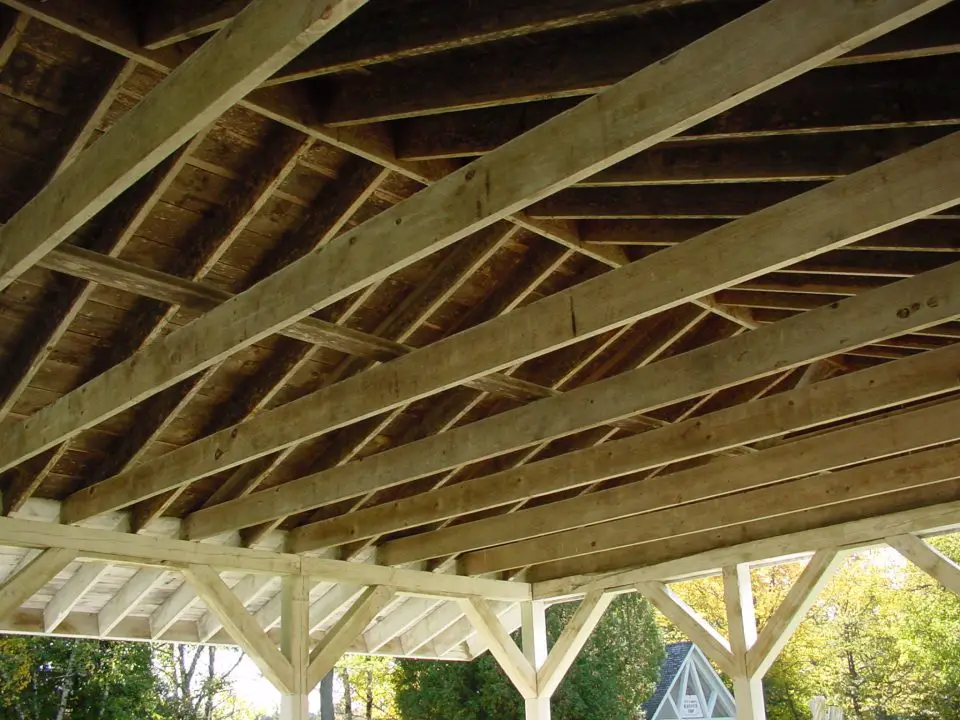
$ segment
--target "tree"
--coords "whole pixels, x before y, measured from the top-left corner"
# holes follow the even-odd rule
[[[132,717],[152,718],[158,701],[152,669],[152,650],[148,644],[37,637],[5,637],[0,640],[0,716],[25,720],[64,720],[125,720]]]
[[[398,716],[394,698],[394,694],[390,679],[393,672],[393,662],[387,657],[352,655],[343,656],[337,667],[342,688],[342,717],[352,720],[354,718],[368,720],[396,720]]]
[[[638,595],[624,595],[614,599],[552,699],[553,717],[557,720],[635,720],[642,704],[655,687],[663,660],[663,641],[649,605]],[[431,720],[442,717],[446,720],[520,720],[524,715],[522,698],[490,655],[486,653],[470,663],[399,660],[393,678],[399,715],[404,720]],[[551,606],[546,613],[549,643],[554,643],[576,610],[576,603]]]
[[[175,720],[227,720],[250,717],[249,709],[238,702],[232,691],[231,675],[244,657],[243,653],[235,650],[219,650],[213,646],[200,647],[181,644],[157,645],[155,665],[161,697],[159,712],[164,719]],[[218,654],[229,654],[227,669],[217,669]]]

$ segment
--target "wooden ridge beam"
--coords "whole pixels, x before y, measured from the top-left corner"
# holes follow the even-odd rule
[[[393,540],[379,547],[379,560],[388,565],[398,565],[546,536],[554,533],[597,524],[737,492],[747,491],[769,484],[952,441],[960,438],[960,401],[954,401],[859,424],[822,435],[786,442],[750,455],[717,459],[700,466],[604,490],[519,511],[509,515],[500,515]],[[291,547],[298,548],[296,534]],[[929,428],[944,428],[940,433]]]
[[[327,82],[327,101],[321,107],[321,120],[332,126],[354,125],[433,114],[593,94],[670,55],[756,7],[759,2],[740,2],[730,4],[694,3],[667,13],[651,14],[635,22],[579,29],[542,36],[522,45],[508,46],[501,44],[446,53],[441,64],[431,57],[406,62],[401,69],[373,68],[361,77],[333,78]],[[884,43],[871,43],[829,63],[862,65],[876,62],[960,52],[960,42],[954,29],[960,21],[960,11],[950,5],[899,30],[883,38]],[[824,75],[818,81],[831,82]],[[857,67],[848,74],[857,74]]]
[[[825,69],[772,90],[744,105],[730,110],[671,139],[661,150],[689,142],[722,141],[829,134],[900,129],[955,127],[960,123],[960,103],[940,91],[947,79],[957,73],[960,57],[951,56],[912,61],[902,66],[883,63],[865,66]],[[419,117],[397,121],[396,138],[398,156],[408,161],[438,160],[482,155],[568,109],[577,99],[568,98]]]
[[[955,445],[879,461],[827,474],[790,481],[700,502],[692,505],[669,508],[648,513],[642,526],[633,518],[553,534],[548,538],[514,543],[467,554],[460,559],[460,571],[471,574],[493,572],[649,542],[705,530],[710,530],[874,496],[950,481],[960,476],[960,470],[956,464],[960,449]]]
[[[956,169],[948,160],[960,136],[954,135],[821,187],[649,257],[533,303],[515,311],[271,411],[245,424],[227,439],[225,431],[167,454],[163,459],[164,473],[157,472],[154,463],[147,463],[72,496],[68,503],[72,519],[119,507],[293,443],[442,390],[479,375],[495,371],[670,308],[728,285],[732,285],[892,227],[960,201],[948,175]],[[290,499],[312,480],[273,491],[272,508],[261,507],[261,511],[277,510],[281,494]],[[885,331],[856,343],[833,344],[826,356],[895,334]],[[833,206],[842,197],[846,225],[840,225]],[[47,413],[42,411],[19,427],[25,432]],[[844,302],[844,314],[859,306],[853,299]],[[365,474],[367,484],[350,485],[366,491],[374,477]],[[201,512],[223,514],[225,505]],[[310,508],[310,502],[296,507],[288,503],[291,511]],[[923,276],[934,279],[949,271],[942,270]],[[935,316],[948,306],[925,309]],[[245,438],[256,435],[256,446],[252,449]],[[906,325],[901,331],[935,322]],[[425,365],[434,369],[429,375],[420,372]],[[256,522],[288,514],[285,510]],[[884,292],[877,291],[870,298],[885,298]],[[218,457],[208,450],[212,446],[219,448]],[[808,323],[833,311],[829,308]],[[833,336],[818,333],[822,342]],[[806,363],[819,358],[807,354]],[[518,338],[503,344],[502,337]],[[349,471],[347,466],[329,472]],[[898,286],[909,292],[913,285]]]
[[[379,278],[518,210],[535,200],[590,175],[638,151],[818,65],[944,4],[944,0],[887,0],[873,5],[825,3],[824,14],[809,12],[797,19],[797,7],[776,0],[676,54],[670,63],[645,70],[514,143],[466,167],[365,224],[363,230],[330,244],[325,251],[295,263],[264,281],[235,301],[159,341],[133,363],[124,364],[54,403],[13,430],[0,459],[0,468],[21,461],[165,388],[319,308],[364,287]],[[601,116],[610,121],[601,143],[594,132],[583,138],[575,155],[545,158],[536,164],[528,160],[558,136],[569,138],[588,120],[593,125]],[[634,113],[628,122],[611,109],[653,86],[661,89],[672,76],[671,105],[650,106],[648,126]],[[739,50],[724,67],[724,84],[703,81],[701,69],[717,65],[711,59],[733,47]],[[794,41],[787,52],[766,33],[753,32],[753,26],[778,27],[781,22],[791,27]],[[360,254],[361,236],[379,250],[366,256],[370,263],[344,263]],[[838,19],[825,43],[823,36],[826,16]],[[475,198],[485,198],[483,217],[477,218]],[[688,85],[700,96],[686,96],[675,88]],[[258,3],[239,17],[252,20]],[[393,239],[388,246],[378,240],[385,232]],[[215,47],[220,34],[197,53]],[[759,55],[770,57],[771,65],[756,62]],[[263,297],[281,298],[283,302],[261,303]],[[396,220],[403,224],[402,243],[398,238]],[[225,317],[243,318],[224,325]],[[162,363],[148,362],[149,357],[165,359]],[[446,213],[428,212],[443,207]],[[472,182],[479,174],[484,183]]]
[[[371,456],[361,465],[349,465],[289,482],[266,493],[194,513],[185,520],[185,534],[194,539],[321,505],[495,455],[552,437],[559,437],[648,410],[838,354],[855,347],[960,316],[960,299],[952,290],[960,275],[960,263],[912,278],[725,340],[547,399],[448,432]],[[897,313],[918,304],[917,312]],[[69,500],[65,507],[66,517],[83,517],[70,515]]]
[[[295,528],[289,535],[288,545],[293,552],[342,544],[455,517],[562,490],[754,442],[958,389],[960,382],[952,369],[960,358],[960,348],[947,348],[825,381],[686,420],[673,425],[550,458],[512,469],[468,480],[449,487],[385,503]]]
[[[95,214],[216,117],[236,103],[280,67],[362,5],[364,0],[342,0],[329,4],[304,0],[257,0],[231,23],[232,32],[220,34],[202,47],[173,74],[117,122],[92,150],[65,169],[37,196],[0,229],[0,288],[6,287],[47,252],[65,240]]]

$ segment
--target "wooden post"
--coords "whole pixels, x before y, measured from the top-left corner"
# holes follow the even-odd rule
[[[309,647],[309,579],[303,575],[285,576],[282,581],[281,626],[281,649],[283,654],[291,664],[293,669],[293,693],[282,693],[280,720],[309,720],[308,696],[311,689],[308,683]]]
[[[546,661],[548,656],[545,617],[545,603],[538,601],[529,601],[521,603],[522,651],[534,670],[538,673]],[[525,698],[525,720],[550,720],[551,715],[550,700],[550,694],[541,693],[539,687],[540,683],[538,677],[536,697]]]
[[[763,697],[762,676],[758,674],[751,675],[747,666],[747,655],[757,638],[757,632],[753,598],[750,582],[749,566],[742,564],[723,568],[723,578],[729,633],[730,648],[733,656],[734,668],[734,690],[737,720],[765,720],[766,716]]]

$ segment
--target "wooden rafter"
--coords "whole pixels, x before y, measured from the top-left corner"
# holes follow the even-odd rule
[[[598,492],[521,511],[510,516],[501,515],[392,541],[380,547],[380,557],[383,563],[396,565],[483,548],[507,544],[493,551],[505,558],[517,547],[509,544],[544,536],[549,544],[549,534],[633,516],[665,507],[699,501],[735,492],[744,492],[764,485],[823,472],[955,440],[960,434],[954,427],[960,426],[960,402],[954,401],[838,430],[827,435],[781,444],[752,455],[719,459],[700,466]],[[950,428],[940,433],[929,428]],[[590,479],[575,475],[576,482]],[[638,456],[628,453],[631,460]]]
[[[278,7],[276,3],[258,0],[232,22],[232,32],[220,34],[191,57],[156,91],[130,111],[97,143],[96,150],[70,165],[39,195],[0,230],[3,251],[0,255],[0,287],[5,287],[117,196],[285,63],[363,4],[362,0],[344,0],[331,4],[299,0],[289,0],[289,6]]]
[[[535,441],[551,436],[545,423],[550,423],[556,437],[639,412],[812,361],[920,326],[955,318],[960,312],[950,301],[950,290],[960,267],[951,266],[878,289],[825,308],[660,362],[511,412],[516,421],[507,423],[504,417],[488,419],[474,425],[376,455],[368,460],[362,473],[349,465],[326,472],[325,478],[350,478],[350,483],[317,483],[314,476],[291,482],[270,494],[269,503],[247,499],[195,513],[187,523],[191,537],[201,537],[369,491],[374,484],[381,487],[467,461],[479,459],[527,444],[523,432],[536,433]],[[927,298],[937,296],[936,303],[921,305],[917,312],[896,315],[898,309],[912,305],[917,297]],[[454,447],[462,455],[423,453],[423,447]],[[745,358],[741,361],[717,365],[715,357]],[[842,337],[824,331],[824,327],[844,327]],[[701,371],[708,359],[713,372],[708,376]],[[248,515],[238,515],[241,506]]]
[[[682,103],[670,113],[658,102],[655,123],[648,127],[637,121],[629,124],[619,146],[614,143],[612,125],[601,148],[582,145],[576,158],[565,158],[566,165],[548,173],[522,162],[529,151],[556,133],[569,137],[578,124],[595,113],[598,104],[591,101],[528,134],[524,141],[511,144],[418,194],[395,212],[388,211],[369,224],[364,236],[372,238],[407,217],[404,233],[411,240],[408,245],[394,241],[390,253],[380,253],[372,268],[353,267],[351,275],[342,274],[330,285],[316,282],[319,268],[339,263],[343,254],[354,255],[350,238],[271,277],[246,294],[247,302],[259,305],[258,297],[279,288],[309,286],[311,298],[305,307],[287,292],[284,305],[249,315],[228,334],[217,333],[223,342],[211,343],[214,329],[220,330],[221,313],[215,310],[186,330],[174,333],[155,345],[155,352],[180,359],[180,363],[166,365],[161,380],[131,374],[130,381],[139,376],[138,387],[118,380],[130,372],[130,365],[119,365],[116,370],[45,409],[22,427],[43,425],[44,438],[33,438],[28,446],[10,452],[10,459],[23,460],[82,428],[73,423],[62,426],[48,421],[69,402],[83,402],[89,424],[117,412],[132,400],[140,399],[218,362],[222,356],[256,340],[270,328],[289,323],[320,303],[329,302],[376,279],[376,273],[393,270],[500,217],[506,217],[530,201],[590,174],[700,120],[757,94],[880,34],[944,4],[938,2],[898,4],[890,0],[895,7],[830,5],[823,13],[839,13],[848,31],[825,49],[814,27],[809,36],[797,29],[807,20],[790,17],[791,9],[774,2],[679,52],[669,65],[649,68],[607,92],[604,105],[608,114],[613,96],[625,98],[654,80],[661,87],[664,72],[677,74],[676,85],[694,82],[697,89],[708,93],[694,110],[681,92],[670,95]],[[728,84],[702,83],[696,72],[684,72],[685,62],[695,62],[697,69],[711,65],[699,59],[701,52],[715,58],[714,42],[724,47],[744,47],[742,84],[736,90]],[[451,190],[458,189],[455,202],[473,207],[473,200],[458,192],[468,173],[471,178],[505,166],[510,168],[510,183],[489,185],[501,195],[487,196],[486,217],[468,223],[453,210]],[[782,45],[768,49],[779,65],[775,70],[756,63],[757,43],[770,34],[747,32],[755,22],[769,28],[782,21],[789,23],[796,41],[785,54]],[[207,338],[202,352],[180,353],[175,347],[198,335]],[[437,216],[417,211],[435,204],[447,206],[448,212]],[[117,386],[129,389],[126,402],[117,396]],[[101,394],[106,383],[112,387],[109,399]],[[303,272],[308,272],[310,283],[296,281]],[[194,56],[216,45],[219,35]],[[239,17],[253,18],[252,9]],[[805,46],[799,37],[814,41]],[[750,39],[750,45],[742,44],[743,36]],[[811,12],[808,18],[824,16]]]

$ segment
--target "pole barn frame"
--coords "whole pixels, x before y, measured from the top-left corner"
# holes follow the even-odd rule
[[[960,5],[950,0],[579,0],[479,6],[459,0],[219,0],[196,7],[176,3],[124,14],[107,2],[0,0],[0,161],[0,376],[0,631],[25,634],[240,645],[281,692],[284,720],[307,718],[307,696],[345,652],[466,662],[489,649],[524,698],[528,720],[548,720],[551,697],[616,594],[640,591],[733,680],[738,718],[764,718],[761,679],[847,552],[887,543],[950,590],[960,592],[960,569],[921,539],[960,525],[959,437],[960,239],[960,105],[944,89],[960,68]],[[807,566],[780,608],[758,632],[749,581],[751,564],[806,556]],[[724,637],[679,600],[668,583],[707,573],[722,573],[730,632]],[[552,649],[546,646],[545,608],[569,600],[580,606]]]

